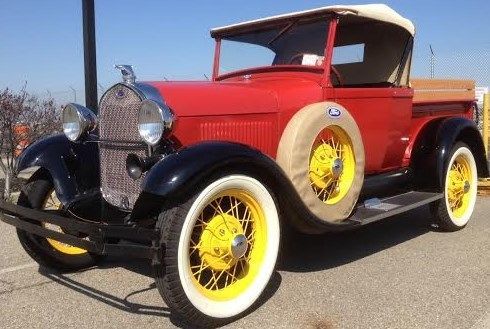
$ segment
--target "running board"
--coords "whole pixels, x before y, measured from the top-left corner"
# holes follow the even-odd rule
[[[366,201],[361,205],[357,207],[353,214],[348,220],[352,222],[363,225],[400,214],[414,209],[433,202],[443,198],[443,194],[441,193],[420,192],[416,191],[412,191],[383,199],[371,199]]]

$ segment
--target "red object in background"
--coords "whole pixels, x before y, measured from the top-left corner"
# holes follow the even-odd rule
[[[30,127],[26,124],[15,124],[13,130],[13,134],[14,132],[15,139],[19,141],[16,146],[14,153],[14,157],[18,157],[22,152],[30,143],[29,139],[28,139]]]

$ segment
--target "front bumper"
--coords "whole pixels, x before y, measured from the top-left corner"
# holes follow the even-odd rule
[[[52,212],[32,209],[13,204],[0,200],[0,220],[6,223],[28,232],[42,237],[51,238],[60,242],[81,248],[95,254],[104,255],[122,255],[126,257],[152,259],[158,263],[160,253],[160,234],[158,230],[145,228],[121,225],[111,225],[87,222],[76,220],[72,218],[64,217]],[[83,239],[71,234],[54,231],[46,228],[40,225],[42,223],[48,223],[56,225],[70,232],[78,232],[88,237],[88,239]],[[141,244],[111,243],[107,242],[115,239],[120,240],[141,241]]]

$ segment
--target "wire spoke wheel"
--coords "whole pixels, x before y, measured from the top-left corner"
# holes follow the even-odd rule
[[[162,261],[155,264],[155,278],[158,289],[168,306],[182,318],[194,326],[223,325],[227,320],[244,312],[257,301],[269,282],[275,268],[279,247],[280,233],[279,216],[274,197],[266,186],[256,178],[241,174],[232,174],[214,179],[209,179],[206,186],[188,197],[186,201],[165,210],[160,214],[156,227],[161,229],[162,235],[161,239],[164,250]]]
[[[318,198],[325,204],[332,205],[337,203],[342,200],[349,190],[354,180],[355,172],[355,159],[352,142],[346,132],[341,128],[337,126],[329,126],[320,132],[314,142],[311,151],[309,165],[309,174],[310,184]]]
[[[470,196],[472,177],[471,169],[469,161],[462,153],[456,157],[449,169],[447,187],[447,196],[450,210],[455,218],[460,218],[467,212],[470,202]]]
[[[450,231],[456,231],[461,229],[467,225],[473,213],[477,197],[477,183],[478,175],[476,163],[474,156],[468,145],[462,142],[458,142],[453,147],[449,155],[445,170],[445,182],[442,191],[444,194],[444,199],[431,205],[431,209],[434,221],[437,226],[443,230]]]
[[[80,255],[88,252],[84,249],[78,248],[50,238],[46,238],[47,242],[56,250],[64,254],[71,255]],[[62,205],[60,201],[56,195],[56,193],[53,189],[48,195],[46,199],[42,208],[44,210],[54,210],[54,211],[62,209]],[[56,225],[49,223],[42,223],[42,226],[53,231],[63,233],[62,228]]]
[[[230,189],[222,192],[206,205],[198,217],[190,238],[189,251],[189,268],[195,285],[202,293],[212,299],[223,300],[234,298],[246,289],[254,279],[260,267],[264,255],[267,236],[264,213],[257,201],[246,190]]]

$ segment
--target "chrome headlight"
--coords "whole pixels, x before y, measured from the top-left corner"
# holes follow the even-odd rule
[[[68,103],[63,109],[62,114],[63,131],[67,138],[71,141],[77,141],[84,133],[92,131],[96,128],[97,124],[97,119],[95,114],[89,109],[80,105],[72,103]]]
[[[152,100],[147,100],[142,101],[139,109],[138,126],[139,133],[141,137],[148,145],[153,146],[157,145],[161,138],[173,128],[174,117],[169,108]]]

